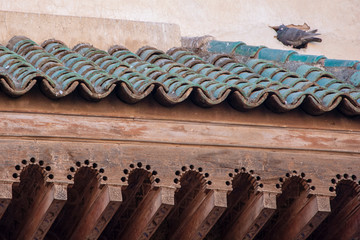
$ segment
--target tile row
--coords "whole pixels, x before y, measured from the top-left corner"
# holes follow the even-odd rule
[[[37,82],[42,90],[49,98],[59,98],[64,97],[79,88],[81,95],[89,100],[98,101],[115,92],[120,99],[128,103],[136,103],[152,93],[158,102],[164,105],[172,105],[183,101],[188,98],[200,106],[207,107],[227,101],[236,109],[243,111],[265,104],[275,112],[284,112],[300,107],[310,114],[320,114],[337,108],[347,115],[360,115],[360,91],[353,85],[339,80],[335,76],[316,67],[308,65],[300,65],[295,72],[291,72],[271,61],[260,59],[252,59],[242,62],[228,54],[218,54],[214,53],[204,58],[184,48],[172,48],[166,52],[150,47],[142,47],[135,54],[122,46],[113,46],[107,51],[100,50],[89,44],[78,44],[72,50],[59,40],[47,40],[40,45],[25,37],[13,37],[6,46],[0,46],[0,60],[1,90],[13,97],[21,96],[30,90]],[[224,45],[228,49],[245,45],[238,43],[228,43]]]

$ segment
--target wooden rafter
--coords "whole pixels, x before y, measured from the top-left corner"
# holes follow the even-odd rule
[[[274,193],[259,192],[253,195],[245,205],[243,210],[236,218],[232,223],[225,236],[224,239],[235,239],[233,240],[242,239],[253,239],[256,235],[271,217],[276,209],[276,194]]]
[[[342,179],[337,183],[336,187],[336,191],[337,195],[331,202],[332,212],[326,219],[310,237],[311,240],[318,239],[329,239],[333,240],[338,239],[342,240],[351,239],[355,239],[360,238],[360,184],[356,183],[356,182],[349,179]],[[353,175],[354,181],[357,177]],[[334,183],[337,180],[333,179]]]
[[[45,168],[38,164],[34,164],[35,159],[32,159],[32,164],[27,165],[27,161],[22,159],[22,163],[26,166],[21,170],[20,164],[16,166],[16,170],[21,171],[20,176],[20,182],[16,182],[12,184],[12,199],[7,210],[1,219],[2,233],[6,238],[15,239],[32,239],[36,237],[42,239],[62,208],[67,198],[65,189],[67,185],[55,184],[51,182],[47,182],[47,173],[51,168],[47,167]],[[16,178],[19,176],[15,173],[12,175]]]
[[[103,232],[101,236],[106,238],[115,239],[119,239],[122,235],[126,229],[125,226],[131,226],[130,219],[133,218],[138,218],[139,211],[138,208],[154,207],[151,205],[147,206],[143,201],[146,200],[150,204],[155,203],[151,201],[159,200],[151,194],[155,194],[159,197],[162,202],[161,194],[165,194],[166,191],[159,191],[157,195],[157,191],[152,191],[153,185],[152,181],[153,181],[152,173],[144,169],[136,168],[129,173],[128,185],[123,187],[122,193],[123,195],[123,202],[118,209],[111,220],[108,225]],[[142,230],[144,230],[146,226],[142,226]],[[151,208],[145,210],[155,210]],[[150,193],[149,197],[146,196]],[[159,204],[159,201],[155,202]],[[129,233],[125,233],[126,235]],[[144,222],[141,223],[145,224]]]
[[[3,182],[5,183],[0,183],[0,219],[1,219],[6,210],[9,205],[11,201],[12,195],[12,191],[11,189],[12,183],[8,182]]]
[[[291,214],[289,216],[280,226],[278,224],[278,228],[274,229],[273,233],[276,239],[303,239],[305,240],[320,224],[327,216],[330,212],[330,198],[325,196],[317,196],[313,195],[308,197],[308,201],[303,205],[299,211],[295,208],[290,210]]]
[[[100,193],[97,197],[93,202],[87,212],[83,215],[76,228],[73,232],[70,239],[76,240],[77,239],[98,239],[98,238],[119,207],[122,201],[121,186],[114,186],[102,185]]]
[[[316,189],[308,183],[312,181],[304,178],[306,174],[297,175],[297,171],[293,171],[294,174],[287,173],[285,182],[282,177],[279,182],[283,182],[282,187],[282,193],[277,196],[277,209],[272,218],[259,234],[256,239],[272,239],[276,240],[299,239],[306,239],[326,217],[330,212],[330,198],[327,196],[318,196],[310,193],[311,190]]]
[[[66,185],[60,184],[48,184],[48,186],[43,193],[43,195],[39,202],[35,203],[32,209],[32,213],[29,214],[29,218],[24,226],[21,230],[18,236],[18,239],[43,239],[54,221],[60,212],[67,200]]]
[[[69,239],[84,239],[88,238],[92,235],[100,234],[102,229],[106,226],[103,225],[110,220],[112,215],[117,209],[121,201],[121,187],[100,184],[100,178],[98,170],[87,166],[79,168],[76,172],[74,178],[74,184],[67,187],[68,199],[61,212],[51,228],[48,235],[57,236],[58,238]],[[105,220],[101,218],[105,216]]]
[[[268,220],[272,215],[276,208],[276,193],[259,191],[259,189],[263,187],[263,184],[259,182],[262,178],[255,174],[253,170],[247,171],[243,166],[241,170],[237,169],[233,169],[235,173],[228,173],[232,180],[225,183],[229,186],[232,182],[232,191],[229,192],[227,196],[227,203],[228,205],[226,210],[207,237],[207,239],[242,239],[246,237],[246,239],[252,239]]]
[[[186,240],[197,239],[203,239],[210,230],[215,223],[225,210],[226,206],[226,192],[211,190],[207,190],[209,191],[199,193],[194,199],[188,206],[184,212],[182,216],[183,216],[179,226],[175,229],[177,230],[170,235],[170,239],[182,239]]]
[[[134,240],[141,239],[149,239],[153,234],[165,218],[169,213],[174,204],[174,188],[159,187],[155,187],[148,193],[139,205],[129,220],[127,224],[123,233],[121,234],[120,239]]]

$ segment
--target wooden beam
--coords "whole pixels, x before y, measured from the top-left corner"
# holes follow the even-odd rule
[[[278,177],[283,175],[291,165],[291,169],[300,169],[310,175],[316,188],[316,193],[324,195],[329,194],[329,187],[326,183],[339,172],[360,172],[360,164],[357,164],[359,159],[357,155],[340,154],[330,155],[326,152],[317,153],[292,151],[269,151],[265,149],[248,149],[210,146],[206,147],[196,146],[186,146],[162,144],[132,143],[102,142],[63,140],[53,141],[38,139],[34,140],[4,139],[0,139],[0,165],[3,169],[0,173],[0,180],[6,180],[14,171],[14,167],[7,163],[8,152],[12,153],[11,160],[15,161],[26,156],[31,157],[35,147],[37,149],[36,158],[41,159],[47,159],[51,148],[51,154],[57,154],[60,160],[56,159],[49,159],[48,163],[52,168],[52,172],[58,181],[69,181],[66,177],[69,173],[69,167],[80,159],[86,159],[90,157],[100,166],[111,166],[106,168],[106,174],[109,178],[107,182],[113,184],[124,184],[120,179],[124,176],[122,171],[132,163],[146,159],[146,164],[150,164],[157,172],[162,184],[170,187],[173,186],[174,172],[182,166],[189,163],[198,166],[206,166],[206,170],[213,179],[212,188],[222,189],[230,171],[237,166],[251,167],[261,176],[266,190],[276,191],[275,185],[278,181]],[[325,165],[329,167],[315,173],[313,169],[319,169]],[[338,161],[341,157],[343,164],[338,165]],[[240,155],[248,156],[239,160]],[[177,159],[176,164],[170,159]],[[22,149],[17,149],[20,144]],[[317,161],[313,160],[315,155]]]
[[[359,239],[360,237],[360,205],[358,205],[353,211],[351,215],[349,217],[342,225],[337,235],[333,236],[333,239],[345,240],[350,239]]]
[[[151,190],[152,186],[150,179],[151,173],[146,170],[142,169],[136,169],[130,173],[128,180],[128,185],[123,187],[122,193],[124,200],[112,219],[106,228],[101,235],[100,238],[113,239],[119,238],[126,229],[127,224],[128,224],[131,217],[144,199]],[[139,197],[141,199],[139,202]]]
[[[29,214],[19,233],[18,239],[43,239],[54,221],[60,212],[64,205],[67,199],[67,194],[66,189],[67,185],[63,184],[59,184],[47,183],[47,187],[44,189],[43,196],[36,201],[38,202],[34,202]]]
[[[278,149],[309,150],[351,153],[360,153],[360,132],[356,131],[342,131],[320,130],[314,129],[310,131],[307,129],[276,127],[272,126],[253,126],[237,124],[221,124],[185,122],[154,120],[128,119],[84,116],[75,116],[44,114],[18,113],[11,113],[3,112],[0,117],[0,137],[10,136],[27,138],[31,137],[52,139],[56,138],[111,141],[121,141],[182,144],[242,147]],[[350,137],[353,141],[347,141]]]
[[[227,233],[224,238],[229,240],[232,239],[236,240],[239,239],[253,239],[265,224],[272,216],[276,209],[276,193],[259,192],[253,195],[243,208],[245,209],[237,216],[235,220],[232,224],[228,229]]]
[[[314,234],[314,239],[352,239],[356,234],[360,234],[360,200],[356,196],[349,199],[345,202],[341,202],[341,204],[337,204],[337,208],[333,209],[331,214],[328,218],[325,224],[321,225]]]
[[[328,229],[328,231],[324,231],[322,236],[320,237],[326,237],[320,239],[338,240],[359,239],[360,237],[360,207],[357,207],[359,208],[353,210],[353,211],[343,223],[341,220],[336,221],[339,223],[336,227],[336,229]]]
[[[94,221],[98,219],[100,213],[101,214],[105,207],[101,206],[101,202],[105,205],[101,199],[102,196],[106,191],[107,186],[100,184],[98,174],[96,170],[88,167],[81,167],[76,172],[74,179],[74,184],[72,184],[67,187],[68,199],[62,210],[49,231],[53,235],[61,239],[70,239],[79,230],[85,229],[88,230],[83,224],[87,223],[93,227]],[[93,213],[94,220],[88,220],[88,215]],[[88,231],[79,231],[82,234],[88,234]],[[81,239],[86,239],[82,235]],[[98,210],[95,208],[98,207]],[[95,210],[95,212],[91,212]]]
[[[119,207],[122,201],[121,186],[116,186],[100,185],[101,191],[91,204],[89,204],[88,208],[84,213],[79,221],[77,226],[69,239],[75,240],[78,239],[98,239],[98,238]]]
[[[23,201],[30,201],[31,203],[28,207],[26,214],[25,213],[22,218],[15,221],[20,221],[20,224],[14,232],[13,235],[18,239],[32,239],[36,236],[39,236],[39,239],[42,239],[46,233],[65,203],[66,199],[66,185],[56,184],[47,182],[49,183],[41,184],[37,188],[35,196],[26,195],[22,196],[22,200],[15,202],[13,208],[15,209],[21,207]],[[14,186],[15,190],[19,185],[17,182]]]
[[[174,233],[170,233],[171,237],[169,238],[175,240],[178,239],[186,240],[197,239],[203,239],[225,210],[227,205],[226,204],[226,191],[209,190],[204,194],[200,194],[196,197],[182,214],[182,218],[179,225],[176,229]]]
[[[127,224],[119,239],[130,240],[146,239],[150,239],[162,222],[167,216],[174,205],[174,198],[175,188],[156,187],[151,189],[149,193],[145,197],[132,215]]]
[[[328,215],[330,212],[330,198],[325,196],[320,196],[312,195],[306,203],[299,212],[292,212],[291,216],[283,221],[281,225],[277,225],[277,228],[272,231],[276,239],[280,240],[297,239],[306,239],[320,224]]]
[[[0,184],[0,219],[1,219],[6,210],[10,203],[12,198],[12,183],[10,182],[3,182],[1,183]]]
[[[336,111],[332,111],[315,117],[305,113],[299,108],[285,113],[279,114],[270,111],[264,104],[250,111],[242,112],[234,110],[227,101],[212,107],[211,109],[198,107],[193,102],[188,99],[181,103],[170,107],[165,107],[159,104],[155,99],[151,97],[144,99],[136,104],[136,106],[122,102],[115,94],[111,94],[94,105],[85,100],[78,94],[73,94],[55,101],[45,96],[37,88],[33,88],[20,98],[10,98],[3,92],[0,93],[0,111],[9,112],[53,113],[63,115],[85,115],[121,118],[162,119],[208,123],[222,123],[237,124],[241,122],[246,125],[261,125],[287,127],[292,127],[308,129],[332,129],[337,130],[360,129],[360,121],[356,118],[349,118]],[[48,105],[52,106],[51,110]],[[189,114],[191,112],[195,114]]]

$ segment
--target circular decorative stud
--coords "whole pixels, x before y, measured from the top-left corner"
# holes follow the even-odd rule
[[[358,182],[356,182],[357,178],[357,176],[353,174],[350,178],[350,175],[346,173],[342,174],[344,175],[338,174],[336,174],[336,179],[334,178],[331,179],[331,184],[332,182],[333,186],[330,186],[329,189],[330,192],[336,192],[337,186],[338,188],[339,183],[343,183],[348,184],[354,187],[354,189],[358,189],[355,191],[359,191],[360,193],[360,181]]]
[[[131,169],[132,170],[125,169],[124,168],[123,173],[128,176],[126,177],[122,177],[121,180],[122,182],[126,182],[127,181],[130,174],[134,171],[138,169],[142,169],[150,174],[150,178],[152,182],[159,183],[161,179],[153,177],[155,176],[159,173],[155,170],[151,171],[153,172],[148,172],[150,171],[152,167],[149,164],[145,165],[145,169],[142,168],[143,164],[142,162],[138,162],[136,165],[137,166],[135,169],[135,166],[133,163],[129,164],[129,166]]]
[[[245,177],[249,179],[253,187],[253,189],[257,189],[258,187],[263,188],[264,185],[258,181],[262,180],[261,179],[261,177],[257,175],[256,175],[254,170],[249,170],[248,173],[245,167],[241,167],[240,170],[237,168],[234,169],[234,173],[231,172],[227,175],[231,178],[231,181],[227,181],[224,183],[228,186],[235,184],[241,177]]]
[[[87,168],[91,169],[95,171],[98,176],[100,174],[99,180],[107,181],[109,177],[100,175],[106,171],[103,168],[97,169],[98,168],[98,164],[95,162],[91,163],[91,161],[87,159],[83,161],[83,165],[80,161],[76,161],[75,166],[71,166],[69,169],[70,173],[67,175],[67,179],[70,180],[72,180],[78,171],[82,168]]]
[[[289,172],[285,174],[285,178],[281,177],[279,179],[279,183],[278,183],[274,186],[279,189],[283,187],[284,183],[288,180],[292,178],[298,178],[301,180],[302,184],[305,188],[306,185],[309,189],[314,191],[317,188],[314,186],[309,186],[309,183],[312,183],[312,179],[306,179],[306,174],[303,172],[302,171],[299,175],[298,171],[294,170],[289,173]]]
[[[21,172],[26,168],[32,166],[36,166],[36,165],[42,169],[43,175],[43,176],[53,180],[54,176],[51,172],[51,168],[52,167],[48,166],[43,167],[45,161],[41,160],[37,163],[36,164],[36,159],[33,157],[32,156],[28,162],[26,159],[21,160],[21,163],[22,165],[19,164],[15,165],[14,169],[20,173],[13,173],[13,178],[17,178],[21,176]]]
[[[203,172],[203,168],[202,167],[198,167],[197,170],[193,164],[190,164],[189,167],[185,166],[183,166],[182,165],[181,170],[177,170],[176,169],[175,174],[177,177],[173,180],[175,184],[181,183],[180,182],[180,180],[183,175],[187,172],[190,171],[199,173],[204,179],[205,184],[212,185],[212,181],[211,181],[206,178],[209,178],[210,174],[206,172],[205,173],[201,173]]]

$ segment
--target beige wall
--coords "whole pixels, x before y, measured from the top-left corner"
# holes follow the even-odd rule
[[[259,0],[142,0],[135,1],[123,0],[90,0],[86,1],[74,0],[35,0],[31,1],[15,0],[8,1],[2,0],[0,4],[0,9],[4,10],[77,16],[123,19],[174,23],[179,24],[182,36],[197,36],[209,34],[220,40],[240,40],[252,45],[264,45],[274,48],[284,48],[275,38],[275,32],[267,25],[277,25],[281,23],[290,24],[302,24],[306,22],[313,28],[318,28],[322,34],[323,42],[319,44],[312,44],[302,52],[312,54],[323,54],[331,58],[360,59],[360,0],[291,0],[277,0],[273,1]]]

